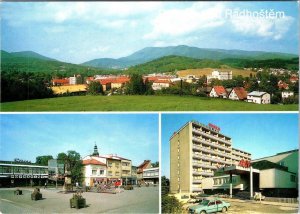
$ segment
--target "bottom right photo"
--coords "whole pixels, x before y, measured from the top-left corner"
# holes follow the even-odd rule
[[[161,160],[161,213],[214,213],[219,211],[233,213],[298,213],[298,173],[299,145],[298,114],[294,113],[197,113],[181,114],[163,113],[161,117],[161,151],[162,155]]]

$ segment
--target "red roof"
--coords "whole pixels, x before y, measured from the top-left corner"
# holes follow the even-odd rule
[[[291,82],[295,82],[298,81],[298,77],[296,76],[291,76],[290,79]]]
[[[52,82],[58,84],[69,84],[69,79],[53,79]]]
[[[159,80],[155,80],[154,83],[170,83],[170,80],[168,79],[157,79]]]
[[[237,87],[233,88],[234,91],[240,100],[248,99],[247,98],[247,93],[243,87]]]
[[[106,164],[101,162],[94,159],[90,159],[86,160],[83,160],[83,165],[101,165],[106,166]]]
[[[111,83],[126,83],[130,81],[130,78],[126,77],[119,77],[115,78],[108,78],[95,80],[101,83],[99,84],[105,85]]]
[[[126,83],[130,81],[130,79],[128,78],[117,78],[113,80],[112,83]]]
[[[214,86],[213,88],[217,94],[219,96],[224,94],[228,94],[227,93],[224,87],[222,86]]]
[[[119,156],[110,154],[111,155],[103,155],[98,157],[101,157],[111,159],[127,160],[130,161],[130,160]]]
[[[138,166],[136,167],[138,168],[137,172],[142,172],[144,168],[145,169],[148,165],[149,164],[152,162],[149,160],[144,160],[144,162]]]
[[[279,89],[288,89],[289,88],[288,84],[282,81],[279,81],[278,84]]]

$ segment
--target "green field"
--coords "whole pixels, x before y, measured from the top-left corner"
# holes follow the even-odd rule
[[[24,112],[31,111],[298,111],[298,105],[295,104],[291,105],[263,105],[248,103],[240,101],[235,101],[213,98],[204,98],[188,96],[109,96],[72,96],[68,97],[64,97],[44,99],[30,100],[13,102],[1,103],[1,111],[9,111],[13,112],[16,111]]]

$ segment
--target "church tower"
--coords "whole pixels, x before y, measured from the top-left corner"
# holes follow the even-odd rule
[[[99,156],[98,148],[97,147],[96,142],[94,146],[94,151],[92,155],[93,156]]]

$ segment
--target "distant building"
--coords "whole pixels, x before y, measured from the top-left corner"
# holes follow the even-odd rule
[[[82,75],[74,75],[73,77],[69,77],[69,83],[70,85],[83,84],[83,80],[81,76]]]
[[[168,79],[158,79],[160,80],[155,80],[152,85],[152,89],[155,90],[161,90],[161,89],[170,87],[171,81]]]
[[[227,98],[227,93],[224,87],[222,86],[216,86],[212,87],[212,88],[209,94],[210,97],[216,97],[223,98]]]
[[[247,94],[246,90],[242,87],[236,87],[234,88],[233,88],[229,94],[228,98],[232,100],[247,100]]]
[[[281,89],[285,90],[289,89],[289,85],[281,80],[278,82],[278,88]]]
[[[258,104],[270,104],[271,100],[270,94],[266,92],[252,91],[254,92],[249,93],[247,96],[247,101],[250,102]]]
[[[283,99],[285,99],[289,97],[293,97],[294,96],[294,92],[292,91],[283,91],[281,92],[282,98]]]
[[[298,76],[291,76],[290,79],[291,84],[292,83],[296,83],[298,80],[299,82],[299,80]]]
[[[63,78],[65,79],[52,79],[52,85],[55,86],[60,86],[69,85],[69,79],[67,78]]]
[[[232,71],[220,71],[214,70],[212,73],[212,75],[208,75],[207,77],[207,81],[208,83],[211,82],[212,79],[224,80],[228,80],[232,79]]]

